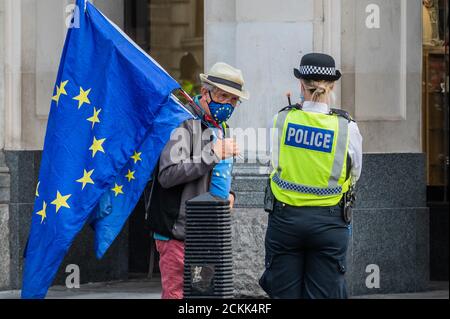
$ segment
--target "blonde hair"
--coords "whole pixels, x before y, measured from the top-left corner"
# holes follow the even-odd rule
[[[301,79],[302,82],[306,90],[308,90],[312,95],[312,102],[318,102],[325,99],[329,105],[335,104],[335,95],[333,91],[334,81],[330,81],[320,80],[320,81]]]

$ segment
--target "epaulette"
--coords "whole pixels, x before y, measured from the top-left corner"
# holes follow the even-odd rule
[[[289,105],[285,107],[278,111],[280,112],[277,113],[280,113],[288,110],[295,109],[301,110],[302,109],[300,104],[296,103],[298,104],[290,105]]]
[[[332,108],[331,110],[330,108],[330,114],[335,114],[335,115],[343,117],[349,121],[347,122],[355,122],[355,121],[347,111],[340,109],[336,109]]]

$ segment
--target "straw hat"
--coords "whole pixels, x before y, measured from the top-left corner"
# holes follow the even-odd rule
[[[215,63],[207,74],[200,74],[200,78],[202,82],[210,84],[224,91],[240,97],[247,100],[249,99],[249,92],[243,89],[244,83],[243,76],[241,70],[235,68],[223,62]]]

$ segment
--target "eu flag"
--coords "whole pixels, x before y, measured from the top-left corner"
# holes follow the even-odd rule
[[[76,235],[89,220],[98,233],[97,255],[101,256],[115,237],[139,198],[163,148],[169,137],[172,129],[191,116],[172,96],[171,92],[180,86],[154,60],[141,50],[89,2],[78,0],[74,19],[79,19],[67,34],[51,104],[28,243],[26,248],[22,290],[22,298],[44,298],[67,251]],[[100,198],[110,202],[110,212],[103,216],[97,212]]]
[[[137,203],[147,183],[150,179],[156,163],[163,148],[170,136],[170,134],[182,121],[192,117],[184,108],[184,106],[178,101],[176,97],[171,96],[167,102],[161,107],[159,115],[153,122],[152,127],[141,146],[134,153],[128,162],[117,177],[114,183],[118,187],[109,192],[104,193],[100,199],[99,205],[92,215],[90,220],[95,232],[95,250],[97,258],[102,258],[121,230],[124,224]],[[128,193],[124,195],[121,186],[125,184],[128,188]]]

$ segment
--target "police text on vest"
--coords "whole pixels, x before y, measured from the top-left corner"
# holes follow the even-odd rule
[[[334,136],[334,131],[320,128],[312,127],[290,123],[288,125],[286,133],[285,144],[290,146],[313,150],[322,152],[331,153],[333,144]]]

